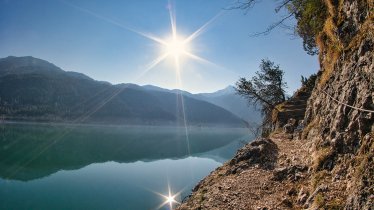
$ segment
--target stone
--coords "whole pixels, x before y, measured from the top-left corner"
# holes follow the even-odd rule
[[[293,207],[293,203],[287,198],[284,198],[279,205],[282,206],[289,208],[292,208]]]
[[[270,139],[263,138],[254,141],[248,144],[239,150],[236,154],[234,158],[230,160],[229,165],[233,166],[229,173],[236,173],[249,167],[257,165],[262,168],[268,169],[272,168],[277,158],[277,151],[278,149],[276,144]]]
[[[285,125],[284,125],[283,129],[284,133],[289,134],[293,133],[294,129],[294,126],[292,124],[288,123]]]
[[[293,181],[297,181],[298,179],[303,177],[304,176],[300,173],[302,172],[306,172],[308,169],[308,167],[300,165],[292,165],[292,166],[275,169],[273,173],[273,177],[272,180],[277,181],[282,181],[286,179]]]
[[[297,190],[293,187],[287,191],[287,195],[289,196],[293,196],[297,195]]]
[[[328,186],[323,184],[321,185],[319,185],[315,190],[308,198],[305,203],[307,207],[311,206],[311,205],[313,202],[315,197],[318,193],[322,192],[322,193],[327,191],[328,190]]]
[[[297,203],[302,205],[303,204],[305,203],[308,198],[309,194],[309,193],[306,189],[302,187],[299,192],[298,195],[297,199]]]

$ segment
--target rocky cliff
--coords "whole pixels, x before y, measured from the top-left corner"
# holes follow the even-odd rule
[[[374,39],[374,28],[373,23],[374,13],[372,0],[365,1],[361,0],[355,1],[345,0],[343,1],[328,1],[329,15],[323,32],[319,38],[320,60],[321,68],[316,86],[308,102],[305,120],[307,126],[303,132],[303,137],[312,143],[311,150],[314,160],[314,177],[324,174],[319,182],[340,187],[344,193],[334,199],[348,209],[366,209],[373,208],[374,172],[373,162],[374,148],[374,129],[373,125],[374,121],[373,105],[374,93],[374,65],[373,61]],[[326,193],[323,197],[327,197],[332,193]]]
[[[321,66],[315,86],[307,103],[304,118],[304,126],[300,140],[291,140],[278,133],[273,133],[269,139],[247,145],[239,151],[234,159],[225,164],[199,183],[190,197],[178,208],[185,209],[296,209],[304,208],[313,209],[374,209],[374,103],[374,65],[373,61],[374,41],[374,0],[323,0],[327,13],[322,31],[318,34],[317,43],[319,50],[319,58]],[[266,157],[263,161],[260,157]]]

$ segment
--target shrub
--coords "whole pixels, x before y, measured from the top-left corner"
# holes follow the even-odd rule
[[[303,46],[307,53],[311,55],[314,55],[318,53],[318,49],[316,43],[316,39],[319,34],[323,31],[325,21],[327,17],[327,9],[324,0],[294,0],[288,5],[288,9],[290,13],[294,13],[295,19],[297,20],[297,24],[295,30],[296,34],[298,34],[303,40]]]

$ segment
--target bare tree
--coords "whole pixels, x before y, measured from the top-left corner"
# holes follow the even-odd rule
[[[318,49],[316,43],[316,38],[322,30],[325,21],[327,17],[327,9],[324,0],[274,0],[278,2],[275,8],[275,13],[279,13],[280,11],[285,10],[287,15],[281,16],[279,20],[269,25],[265,30],[252,34],[251,36],[255,36],[266,35],[273,31],[276,28],[280,27],[289,29],[293,31],[293,35],[297,35],[303,39],[303,45],[304,49],[308,54],[313,55],[318,54]],[[254,7],[256,3],[263,1],[261,0],[237,0],[227,9],[239,9],[244,10],[246,14],[250,9]],[[294,17],[297,21],[297,24],[294,26],[287,25],[286,22]]]

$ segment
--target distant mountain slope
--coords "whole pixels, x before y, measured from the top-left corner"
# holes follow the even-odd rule
[[[233,86],[229,86],[224,89],[211,93],[192,94],[188,92],[175,89],[173,90],[166,89],[151,85],[146,85],[142,87],[148,90],[153,90],[162,92],[175,93],[181,93],[185,96],[208,102],[215,105],[225,109],[229,111],[247,122],[254,123],[261,123],[262,119],[260,111],[253,106],[248,104],[247,100],[240,96],[236,94],[235,90]]]
[[[221,107],[231,112],[248,122],[254,122],[258,123],[261,122],[261,115],[259,111],[254,106],[249,106],[247,101],[243,98],[241,96],[237,95],[233,86],[228,86],[227,88],[217,91],[213,93],[206,93],[196,94],[196,97],[200,99],[211,103]]]
[[[176,94],[143,88],[136,85],[128,84],[112,85],[108,83],[94,80],[83,74],[72,72],[67,72],[48,62],[31,57],[8,57],[0,59],[0,116],[5,119],[12,120],[45,121],[73,122],[80,123],[85,122],[119,124],[173,124],[181,122],[182,105],[177,107]],[[215,105],[186,96],[184,100],[187,122],[191,125],[224,124],[239,126],[244,126],[243,121],[236,116],[224,109]]]

